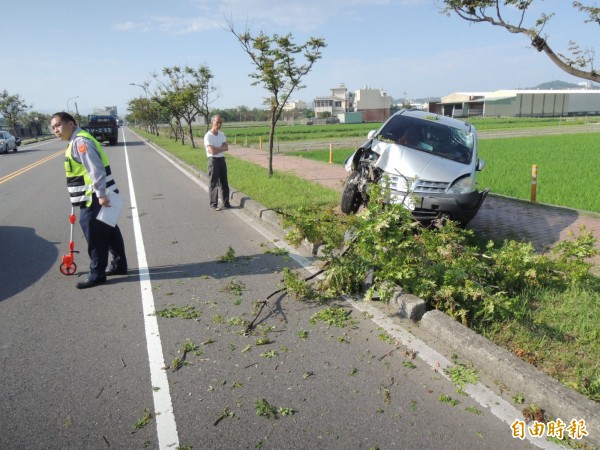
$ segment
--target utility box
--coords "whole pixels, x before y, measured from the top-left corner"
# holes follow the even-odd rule
[[[338,118],[341,124],[342,123],[350,124],[357,123],[362,123],[363,121],[363,112],[361,111],[359,112],[348,112],[340,114],[337,115]]]

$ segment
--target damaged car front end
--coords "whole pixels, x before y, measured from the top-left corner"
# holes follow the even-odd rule
[[[461,121],[447,117],[416,110],[401,110],[389,118],[379,130],[371,131],[366,142],[347,159],[345,167],[349,174],[345,184],[341,202],[341,211],[348,214],[357,212],[361,205],[366,204],[369,198],[369,185],[377,182],[389,190],[389,203],[402,204],[412,212],[414,218],[425,225],[450,218],[464,226],[475,217],[488,193],[489,189],[479,192],[476,185],[476,172],[484,169],[484,162],[478,158],[477,135],[474,127]]]

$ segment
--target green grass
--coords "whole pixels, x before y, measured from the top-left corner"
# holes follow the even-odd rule
[[[557,293],[550,291],[542,291],[537,294],[535,305],[528,305],[529,314],[521,321],[514,320],[501,323],[494,323],[476,330],[499,345],[510,350],[546,373],[600,403],[600,307],[600,286],[594,291],[573,288],[565,293]]]
[[[479,140],[480,156],[486,163],[486,168],[478,176],[478,184],[483,187],[490,187],[492,192],[526,200],[530,200],[532,166],[537,164],[537,202],[563,206],[582,210],[600,212],[600,193],[597,170],[600,165],[600,153],[598,149],[599,135],[595,133],[565,135]]]
[[[318,140],[322,140],[326,139],[331,140],[353,138],[365,139],[369,131],[380,127],[382,123],[339,124],[306,126],[307,125],[286,125],[283,123],[277,125],[274,145],[276,148],[278,143]],[[268,142],[270,127],[262,125],[241,127],[234,124],[229,124],[225,123],[223,126],[223,132],[227,135],[229,143],[237,143],[239,145],[258,145],[260,139],[265,146]],[[205,127],[195,127],[194,134],[199,140],[203,137],[206,131]]]
[[[329,162],[330,156],[330,149],[317,149],[315,150],[291,151],[285,153],[285,155],[292,156],[296,156],[320,161],[325,162]],[[344,164],[345,160],[357,149],[353,148],[337,148],[332,150],[332,159],[333,163],[338,164]]]
[[[254,200],[275,210],[292,211],[302,207],[327,207],[335,205],[339,202],[339,193],[314,182],[307,181],[286,173],[275,170],[273,176],[269,178],[267,169],[235,158],[227,155],[228,177],[235,189],[247,195]],[[180,159],[204,172],[207,172],[207,158],[203,147],[192,148],[189,144],[183,145],[163,136],[159,137],[137,130],[143,136],[151,140]]]
[[[277,141],[284,142],[314,140],[347,138],[356,137],[365,138],[367,134],[370,130],[379,128],[382,123],[362,123],[360,124],[341,124],[321,125],[305,126],[307,125],[277,126],[275,136]],[[265,143],[268,141],[269,133],[270,128],[265,126],[239,128],[232,126],[223,129],[232,143],[236,135],[239,143],[243,142],[246,136],[249,140],[256,141],[260,135]],[[203,129],[199,131],[203,137],[204,133]]]

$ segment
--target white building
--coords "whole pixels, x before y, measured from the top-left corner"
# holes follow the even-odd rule
[[[368,122],[378,122],[385,121],[390,115],[393,99],[382,89],[373,89],[366,87],[349,93],[343,83],[337,87],[331,89],[331,95],[328,97],[318,97],[314,99],[314,110],[317,117],[323,113],[328,113],[333,117],[339,117],[350,112],[362,112],[363,121]]]
[[[339,114],[346,112],[348,107],[347,89],[342,82],[339,87],[330,89],[331,95],[327,97],[318,97],[314,99],[314,106],[315,116],[318,117],[324,113],[329,113],[332,117],[336,117]]]
[[[361,112],[363,113],[363,121],[368,122],[383,122],[389,118],[393,101],[392,97],[388,95],[383,89],[372,89],[366,86],[365,88],[354,91],[354,111]]]
[[[574,89],[572,90],[500,90],[492,92],[457,92],[441,98],[441,102],[437,104],[438,113],[453,117],[485,116],[489,117],[500,116],[525,117],[553,117],[583,115],[600,115],[600,90]]]
[[[308,108],[308,106],[305,102],[301,100],[296,100],[298,101],[288,101],[282,110],[286,111],[301,110]]]

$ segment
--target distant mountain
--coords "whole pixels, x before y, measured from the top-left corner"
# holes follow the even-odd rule
[[[573,89],[583,89],[584,85],[579,84],[575,83],[570,83],[562,81],[552,81],[548,82],[542,83],[534,87],[530,87],[525,89],[531,89],[550,90]],[[592,84],[590,89],[600,89],[600,86]]]

